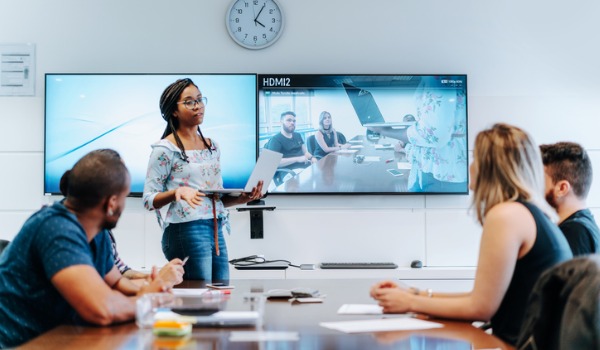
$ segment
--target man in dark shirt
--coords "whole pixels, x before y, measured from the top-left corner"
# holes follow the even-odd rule
[[[305,168],[313,162],[317,160],[308,152],[301,135],[295,131],[296,119],[296,114],[290,110],[281,114],[280,120],[281,122],[281,132],[270,139],[266,146],[269,149],[283,154],[283,157],[278,168],[286,168],[290,169]]]
[[[540,146],[546,177],[546,200],[557,212],[559,216],[559,226],[568,241],[574,256],[595,253],[599,251],[600,231],[591,212],[587,207],[586,200],[591,186],[593,175],[591,162],[587,153],[581,145],[571,142],[561,142],[553,144]]]

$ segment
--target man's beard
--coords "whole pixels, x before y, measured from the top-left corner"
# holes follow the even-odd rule
[[[112,213],[114,214],[104,220],[102,227],[107,230],[111,230],[115,228],[119,219],[121,215],[122,211],[119,207]],[[113,220],[108,220],[111,219]]]
[[[548,191],[545,196],[545,198],[549,205],[555,209],[556,211],[558,208],[558,204],[556,200],[556,198],[553,192],[554,191]]]
[[[284,125],[283,128],[283,129],[286,133],[290,133],[290,134],[294,132],[295,130],[295,126],[292,126],[288,127]]]

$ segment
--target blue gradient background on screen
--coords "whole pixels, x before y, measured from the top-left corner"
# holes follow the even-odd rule
[[[102,148],[113,148],[121,154],[131,174],[132,180],[131,190],[133,195],[140,195],[143,189],[151,147],[161,137],[166,125],[160,114],[159,103],[160,95],[169,84],[180,78],[191,78],[208,100],[204,121],[201,127],[203,135],[216,141],[221,148],[221,160],[222,174],[225,188],[244,188],[256,161],[257,136],[256,105],[256,74],[188,74],[182,75],[142,74],[46,74],[45,124],[45,170],[44,193],[59,193],[59,182],[64,171],[71,168],[77,160],[90,151]]]

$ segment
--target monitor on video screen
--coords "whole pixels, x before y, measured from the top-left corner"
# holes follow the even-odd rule
[[[375,75],[271,74],[258,76],[259,127],[259,150],[265,148],[283,153],[283,158],[269,189],[271,194],[468,194],[467,101],[467,75]]]
[[[221,168],[225,188],[243,188],[256,162],[257,150],[257,87],[256,74],[45,74],[45,120],[44,193],[49,194],[60,194],[59,181],[64,172],[72,167],[77,160],[90,151],[102,148],[111,148],[119,152],[131,173],[131,196],[141,196],[143,189],[152,144],[160,140],[166,125],[160,113],[159,100],[164,89],[179,78],[190,78],[208,100],[204,120],[200,127],[204,136],[215,140],[221,147]]]

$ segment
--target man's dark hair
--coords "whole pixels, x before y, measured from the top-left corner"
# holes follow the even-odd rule
[[[280,119],[281,120],[287,115],[291,115],[295,117],[296,117],[296,114],[292,111],[286,111],[281,114]]]
[[[576,196],[582,198],[586,198],[590,189],[593,177],[592,167],[590,159],[584,148],[579,144],[571,142],[559,142],[554,144],[546,144],[540,146],[543,163],[549,176],[555,183],[562,180],[568,181],[571,185]]]
[[[70,203],[81,209],[88,209],[97,205],[105,198],[114,195],[118,195],[124,190],[128,180],[129,174],[127,169],[120,156],[116,151],[109,149],[100,149],[91,152],[82,157],[73,167],[68,173],[67,171],[61,180],[61,193],[64,189]]]

